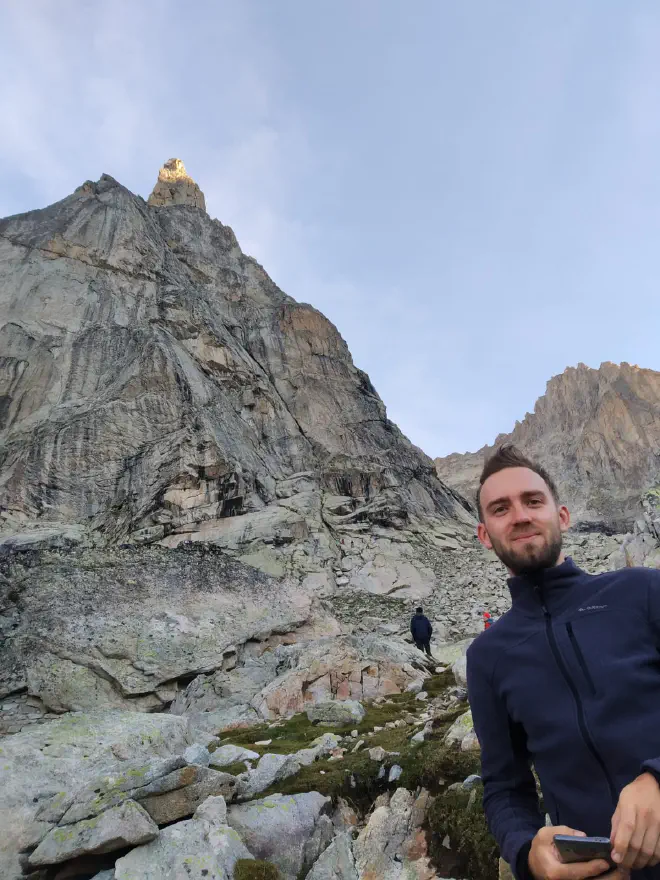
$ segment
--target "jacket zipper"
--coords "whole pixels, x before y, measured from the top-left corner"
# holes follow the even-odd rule
[[[597,749],[587,728],[583,705],[577,687],[573,681],[560,653],[552,625],[551,615],[545,603],[541,586],[535,587],[544,615],[548,640],[556,662],[573,696],[577,710],[579,728],[585,744],[592,755],[601,768],[606,779],[614,806],[618,801],[618,793],[604,761]]]
[[[573,631],[572,623],[568,622],[566,625],[567,632],[576,657],[584,675],[593,696],[596,696],[596,688],[579,645]]]

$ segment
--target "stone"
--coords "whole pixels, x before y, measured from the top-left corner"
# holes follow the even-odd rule
[[[259,760],[260,754],[247,748],[230,744],[226,744],[221,746],[211,753],[210,758],[209,766],[215,769],[220,769],[240,761],[255,760]]]
[[[412,682],[404,690],[409,693],[417,694],[421,692],[423,688],[423,680],[419,679]]]
[[[299,751],[295,753],[294,757],[298,764],[302,766],[307,766],[322,757],[333,754],[338,750],[339,744],[339,737],[332,733],[326,733],[312,741],[310,747]]]
[[[134,766],[152,766],[154,759],[174,760],[176,765],[187,744],[189,730],[186,718],[169,715],[128,712],[105,712],[72,714],[34,726],[0,741],[0,788],[2,795],[0,806],[0,826],[2,830],[2,846],[0,850],[0,877],[10,880],[19,876],[18,852],[35,848],[69,807],[70,794],[84,789],[87,784],[102,776],[120,772],[125,763],[116,757],[115,752],[129,755]],[[49,822],[37,817],[41,815],[51,815]]]
[[[417,798],[403,788],[398,788],[387,804],[379,805],[373,810],[367,824],[352,845],[359,878],[382,878],[386,880],[405,880],[411,876],[421,880],[433,880],[437,875],[430,862],[425,834],[422,827],[430,801],[428,793],[423,790]]]
[[[352,838],[350,833],[342,833],[337,835],[324,852],[320,855],[307,876],[307,880],[358,880],[358,875],[352,848]]]
[[[384,760],[387,756],[387,752],[380,746],[376,746],[368,750],[370,760],[380,762]]]
[[[457,685],[463,688],[467,688],[467,658],[464,653],[460,658],[456,660],[452,666],[452,671]]]
[[[268,753],[262,756],[255,768],[242,774],[238,777],[237,800],[249,800],[275,783],[299,772],[301,765],[297,760],[295,755],[284,755]]]
[[[456,719],[449,729],[445,736],[445,744],[452,745],[462,742],[467,735],[473,730],[473,724],[471,711],[467,711]]]
[[[158,825],[166,824],[191,815],[209,796],[222,796],[228,801],[234,798],[238,789],[237,778],[229,774],[202,766],[194,765],[196,776],[194,781],[184,787],[166,793],[140,798],[139,802]]]
[[[238,834],[224,822],[226,812],[218,797],[204,802],[196,811],[192,818],[169,826],[161,830],[157,839],[143,846],[136,847],[115,863],[115,880],[151,880],[184,877],[188,880],[232,880],[236,863],[241,859],[253,859],[252,855],[242,842]]]
[[[461,751],[468,752],[480,752],[480,745],[476,733],[472,728],[461,741]]]
[[[115,880],[115,873],[114,869],[105,870],[100,872],[93,877],[92,880]]]
[[[325,724],[348,724],[352,722],[360,722],[364,718],[365,712],[364,707],[358,701],[350,700],[344,701],[327,701],[310,706],[306,711],[307,716],[310,721]]]
[[[197,743],[188,747],[183,753],[183,757],[187,764],[191,764],[205,766],[209,766],[210,758],[210,753],[206,747]]]
[[[81,855],[106,853],[129,846],[134,846],[153,840],[158,834],[157,826],[143,808],[134,801],[127,800],[117,807],[112,808],[89,820],[85,820],[50,831],[30,856],[29,863],[35,867],[60,863]]]
[[[428,693],[425,691],[420,691],[415,695],[415,699],[418,701],[426,701],[428,698]]]
[[[423,743],[425,740],[425,733],[423,730],[418,732],[411,737],[411,742],[417,745]]]
[[[227,822],[239,835],[254,857],[275,863],[286,880],[296,880],[302,870],[312,866],[306,859],[306,846],[312,838],[323,815],[329,812],[331,800],[314,791],[290,796],[277,795],[245,804],[236,804],[229,806]]]
[[[465,790],[471,790],[482,782],[481,776],[477,774],[470,774],[463,782],[461,787]]]
[[[388,783],[391,783],[399,779],[403,771],[402,766],[395,764],[391,766],[388,777]]]
[[[36,815],[37,819],[65,825],[95,816],[127,799],[138,800],[152,794],[159,794],[177,789],[192,783],[196,778],[196,770],[182,765],[184,760],[178,756],[174,758],[152,760],[142,763],[134,762],[123,764],[109,772],[95,777],[82,788],[73,790],[68,797],[54,799],[46,802]]]

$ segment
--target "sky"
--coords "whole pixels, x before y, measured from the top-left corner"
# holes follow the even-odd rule
[[[45,206],[106,172],[146,199],[165,159],[179,156],[206,195],[208,213],[234,228],[243,250],[257,258],[284,292],[323,311],[338,327],[359,367],[368,372],[395,423],[430,456],[477,450],[531,411],[550,377],[582,362],[593,368],[612,360],[660,370],[660,4],[655,0],[412,0],[111,0],[2,0],[0,15],[0,217]]]

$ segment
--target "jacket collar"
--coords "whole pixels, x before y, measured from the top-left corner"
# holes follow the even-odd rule
[[[508,584],[512,599],[513,607],[521,610],[542,613],[541,597],[550,611],[558,611],[570,603],[569,593],[584,582],[582,579],[589,576],[576,565],[571,558],[567,557],[561,564],[530,575],[515,576],[508,579]]]

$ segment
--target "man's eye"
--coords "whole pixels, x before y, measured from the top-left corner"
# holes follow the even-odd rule
[[[505,512],[506,508],[503,506],[499,506],[493,511],[495,515]]]
[[[532,506],[537,506],[541,504],[541,500],[539,499],[531,499],[528,503]]]

